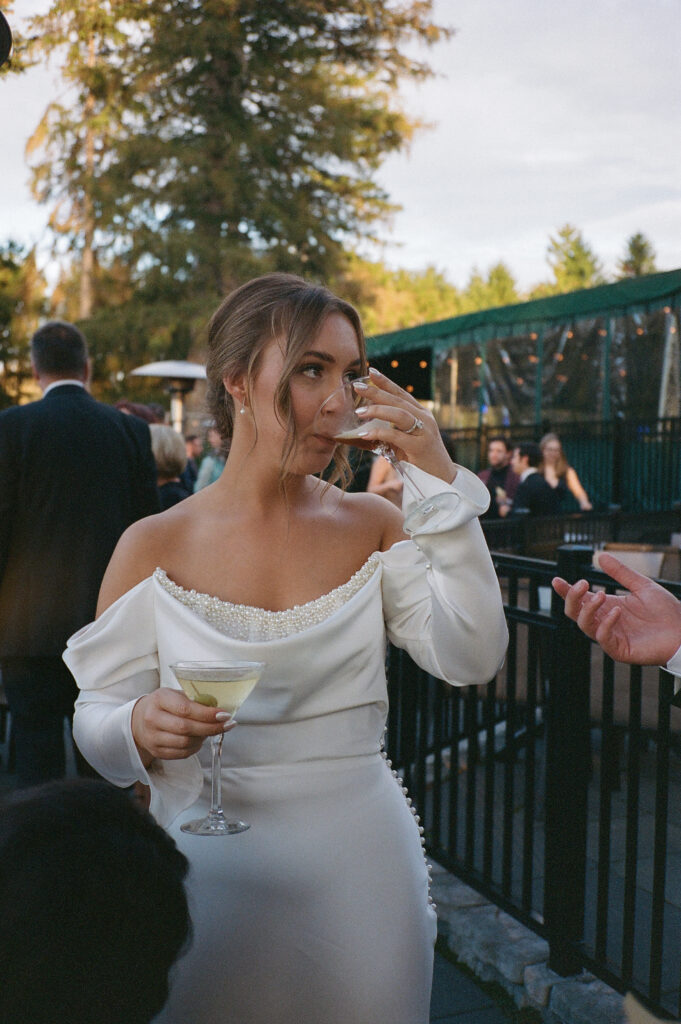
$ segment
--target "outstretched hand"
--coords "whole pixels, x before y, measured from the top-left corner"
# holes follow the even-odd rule
[[[557,576],[552,582],[553,588],[565,601],[565,613],[614,660],[635,664],[665,665],[681,645],[681,603],[656,582],[627,567],[611,555],[603,553],[599,557],[599,567],[630,592],[622,595],[608,595],[604,592],[592,593],[585,579],[571,585]]]

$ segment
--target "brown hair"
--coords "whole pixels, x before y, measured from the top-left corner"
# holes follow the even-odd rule
[[[290,398],[290,382],[300,355],[317,335],[327,317],[335,313],[344,316],[354,328],[358,343],[362,374],[366,373],[366,352],[364,335],[359,315],[353,306],[336,296],[326,287],[308,282],[298,276],[282,273],[270,273],[247,282],[225,298],[210,320],[208,331],[208,354],[206,368],[208,384],[207,403],[224,442],[232,437],[234,418],[234,401],[222,382],[225,377],[245,376],[247,398],[250,403],[252,385],[257,375],[265,346],[275,338],[283,338],[285,343],[284,367],[275,395],[275,410],[281,422],[288,429],[288,441],[284,451],[281,473],[282,481],[295,448],[296,436]],[[334,470],[330,480],[346,483],[351,476],[348,460],[340,447],[334,454]]]
[[[556,475],[560,478],[566,475],[569,465],[566,458],[558,435],[554,433],[546,433],[541,439],[539,443],[542,454],[542,462],[543,460],[545,446],[550,443],[557,443],[560,447],[560,455],[555,465]]]

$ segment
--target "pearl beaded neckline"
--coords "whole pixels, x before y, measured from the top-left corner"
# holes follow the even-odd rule
[[[328,593],[302,605],[280,611],[272,611],[241,604],[235,604],[192,589],[188,590],[171,580],[163,568],[155,568],[154,577],[166,592],[192,610],[217,630],[233,639],[251,641],[264,641],[280,639],[302,632],[326,620],[361,590],[373,575],[379,564],[378,553],[373,553],[361,568],[346,582]]]

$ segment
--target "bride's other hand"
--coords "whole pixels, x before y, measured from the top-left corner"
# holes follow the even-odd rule
[[[226,712],[191,701],[181,692],[168,687],[162,687],[138,699],[133,710],[131,724],[133,737],[143,763],[147,768],[154,758],[167,759],[183,759],[197,753],[206,737],[218,735],[233,728],[236,724]]]
[[[373,429],[367,433],[366,437],[387,444],[399,460],[408,462],[449,483],[453,482],[457,472],[456,466],[449,456],[442,440],[439,427],[433,415],[406,391],[372,367],[370,371],[371,383],[357,381],[352,384],[364,403],[357,413],[364,420],[377,418],[389,421],[390,426]]]

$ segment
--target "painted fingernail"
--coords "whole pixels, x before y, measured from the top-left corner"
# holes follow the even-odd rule
[[[356,380],[352,382],[353,388],[358,391],[363,391],[368,390],[369,384],[364,381]]]
[[[216,720],[221,722],[230,720],[232,716],[228,712],[224,711],[216,712]]]
[[[372,375],[379,377],[381,376],[380,371],[373,367],[369,367],[369,373]]]

